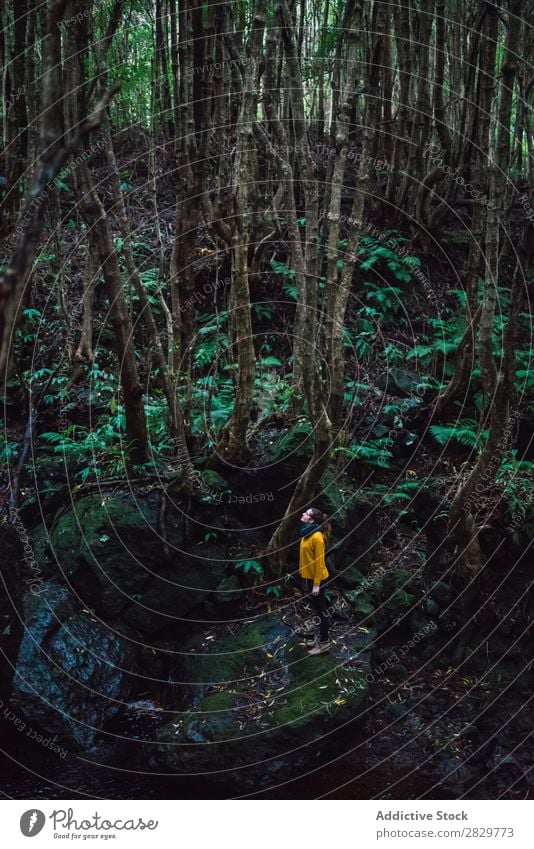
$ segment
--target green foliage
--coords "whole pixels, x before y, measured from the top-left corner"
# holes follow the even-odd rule
[[[440,445],[444,446],[453,440],[466,447],[471,448],[479,448],[481,440],[486,440],[489,431],[485,430],[479,433],[478,424],[475,420],[467,419],[461,419],[454,423],[450,423],[447,425],[431,425],[430,430],[431,434]]]
[[[393,320],[403,308],[404,286],[412,282],[414,269],[420,265],[420,260],[416,257],[404,255],[406,238],[401,236],[395,230],[389,230],[379,236],[361,235],[357,253],[360,263],[359,268],[361,272],[374,272],[377,279],[364,281],[366,306],[358,310],[359,318],[359,346],[356,342],[354,347],[359,347],[358,354],[363,358],[368,357],[372,351],[377,325]],[[346,240],[340,242],[340,247],[346,247]]]
[[[232,415],[235,397],[234,381],[231,375],[237,368],[236,363],[228,362],[227,353],[229,343],[226,328],[228,320],[228,311],[222,311],[217,314],[201,315],[199,324],[193,358],[194,368],[198,373],[209,367],[209,374],[196,376],[190,388],[191,408],[191,426],[193,435],[202,435],[208,432],[218,433]],[[210,438],[205,443],[205,448],[213,448],[214,440]]]
[[[117,396],[119,389],[119,380],[117,375],[110,369],[101,366],[99,359],[96,357],[88,374],[89,392],[88,402],[90,406],[102,409],[111,409],[113,403],[113,399]]]
[[[359,392],[368,392],[373,391],[373,387],[354,380],[350,378],[345,378],[345,385],[344,400],[348,403],[355,405],[361,404],[363,398],[359,395],[355,393]]]
[[[282,363],[275,357],[267,357],[258,361],[258,365],[254,385],[254,401],[258,406],[261,416],[266,416],[275,412],[287,412],[293,393],[293,386],[289,378],[288,380],[276,370],[282,367]]]
[[[206,485],[210,487],[222,490],[226,489],[228,485],[226,480],[217,472],[211,469],[206,469],[199,473],[200,476]]]
[[[213,531],[208,531],[204,534],[203,538],[204,542],[216,541],[217,539],[217,533]]]
[[[534,398],[534,370],[533,366],[534,354],[534,349],[516,352],[516,362],[519,367],[515,373],[514,386],[517,393],[521,396],[525,396],[532,400],[529,408],[532,412],[534,408],[532,401]]]
[[[433,352],[440,353],[446,357],[456,352],[465,332],[465,322],[462,316],[453,316],[448,318],[438,317],[432,317],[428,319],[428,323],[431,327],[433,331],[432,348]]]
[[[396,505],[400,502],[412,501],[415,495],[426,488],[426,483],[416,480],[397,480],[392,488],[384,484],[373,484],[365,489],[365,494],[372,498],[378,497],[380,504],[386,506]]]
[[[282,367],[283,365],[281,361],[277,358],[273,356],[268,356],[263,358],[259,361],[258,366],[261,369],[265,367]]]
[[[22,316],[30,320],[30,321],[42,318],[42,314],[40,310],[35,308],[27,308],[22,311]]]
[[[62,432],[50,431],[41,434],[40,441],[46,442],[46,448],[40,443],[40,450],[44,449],[53,455],[62,456],[68,468],[84,482],[91,477],[112,477],[124,475],[129,447],[125,440],[125,408],[112,397],[106,414],[101,415],[91,428],[75,424],[68,424]],[[166,402],[162,399],[154,398],[145,404],[145,412],[151,443],[152,459],[136,470],[140,472],[157,466],[164,461],[164,455],[174,449],[169,438],[166,421]]]
[[[205,377],[197,378],[191,388],[192,394],[192,434],[201,435],[210,430],[218,433],[232,415],[235,397],[234,383],[230,377],[223,378],[218,374],[211,374]],[[214,441],[210,439],[206,443],[206,447],[211,447]]]
[[[63,432],[46,432],[41,434],[41,439],[48,443],[52,454],[62,456],[68,466],[83,467],[76,473],[84,482],[91,474],[97,477],[104,473],[111,476],[124,474],[125,458],[127,446],[124,440],[124,412],[122,407],[116,415],[101,418],[99,425],[91,430],[83,426],[74,424],[68,425]]]
[[[425,344],[423,340],[423,344],[417,344],[407,353],[406,358],[407,360],[414,359],[419,360],[424,365],[428,365],[436,349],[433,344]]]
[[[198,336],[193,358],[195,366],[202,368],[208,365],[212,365],[215,360],[221,357],[228,347],[228,337],[221,330],[221,324],[209,324],[198,327],[197,335]],[[222,323],[228,318],[226,313],[221,318]]]
[[[241,571],[245,575],[252,574],[260,578],[262,578],[264,574],[264,570],[262,565],[256,560],[252,559],[248,559],[237,562],[235,568]]]
[[[372,439],[360,444],[353,444],[349,447],[339,447],[334,449],[334,453],[341,453],[348,457],[349,461],[358,461],[368,466],[389,469],[393,456],[387,447],[392,445],[392,440],[388,437],[384,437],[377,439]]]
[[[389,343],[385,345],[381,355],[384,360],[386,360],[389,366],[399,366],[403,364],[405,360],[405,352],[397,345],[393,343]]]
[[[141,3],[134,2],[131,13],[132,18],[121,21],[117,38],[113,42],[109,59],[114,69],[114,80],[122,85],[120,92],[112,101],[111,110],[113,117],[121,124],[120,119],[126,109],[133,122],[137,121],[148,128],[150,124],[150,105],[152,96],[151,75],[151,64],[154,60],[153,25],[147,12]],[[98,9],[101,16],[100,23],[100,32],[104,33],[111,13],[109,5],[102,3]],[[89,79],[97,71],[89,69]],[[130,61],[124,61],[123,56],[128,56]]]
[[[253,312],[258,319],[264,319],[269,320],[273,318],[274,312],[272,308],[267,307],[263,304],[254,303],[251,308]]]
[[[409,241],[392,229],[381,234],[381,238],[368,235],[363,235],[360,240],[358,251],[358,257],[362,259],[360,267],[362,271],[367,271],[377,266],[385,266],[393,275],[398,282],[409,283],[413,276],[412,270],[421,264],[417,257],[401,255],[401,248],[404,252],[403,242]]]
[[[271,260],[271,267],[274,272],[279,275],[286,279],[294,279],[297,273],[286,264],[277,260]]]
[[[5,429],[2,421],[2,428],[0,432],[0,463],[8,463],[17,457],[20,447],[20,441],[10,441],[7,439]]]
[[[400,297],[403,291],[397,287],[389,286],[383,286],[370,282],[366,282],[365,285],[367,290],[366,299],[372,303],[376,303],[383,318],[387,319],[397,314],[401,308],[402,304]]]
[[[160,305],[158,296],[156,294],[159,286],[158,269],[154,267],[146,269],[140,272],[139,277],[147,294],[148,300],[152,306],[156,314],[160,312]],[[132,284],[130,284],[130,298],[133,303],[137,303],[139,298]]]
[[[271,267],[274,272],[283,278],[283,285],[282,287],[285,294],[292,300],[297,301],[297,287],[295,281],[296,272],[284,263],[277,260],[271,260]]]
[[[357,311],[358,319],[358,330],[356,338],[354,342],[354,348],[359,358],[363,360],[368,359],[372,354],[376,340],[376,335],[377,325],[380,319],[380,315],[378,311],[372,307],[362,307]]]
[[[534,531],[534,462],[516,459],[517,452],[513,449],[503,461],[496,475],[496,481],[498,486],[504,494],[506,501],[506,518],[515,525],[512,535],[517,543],[519,535],[517,530],[520,528],[531,536]]]
[[[271,448],[270,453],[272,461],[284,458],[291,454],[301,457],[309,454],[311,444],[310,439],[312,431],[310,423],[306,418],[300,418],[290,429],[283,433]]]
[[[397,403],[387,404],[383,407],[383,413],[386,421],[391,423],[394,427],[403,428],[406,413],[418,406],[422,404],[422,399],[418,397],[408,397]]]
[[[168,408],[166,399],[156,396],[145,402],[144,407],[150,441],[150,446],[155,456],[158,456],[166,452],[173,452],[174,446],[170,438],[168,427]]]

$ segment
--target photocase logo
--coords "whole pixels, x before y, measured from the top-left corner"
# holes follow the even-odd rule
[[[37,809],[31,809],[22,814],[20,821],[20,828],[23,835],[29,837],[36,836],[43,828],[46,820],[45,815],[43,812]]]

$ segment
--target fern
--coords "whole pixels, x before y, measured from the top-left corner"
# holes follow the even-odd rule
[[[271,260],[271,267],[274,272],[286,278],[293,279],[295,278],[296,274],[295,270],[290,268],[286,264],[276,260]]]
[[[498,472],[496,478],[499,488],[503,491],[506,501],[506,515],[509,520],[514,520],[515,525],[519,519],[524,530],[531,535],[531,527],[534,522],[534,501],[532,493],[534,492],[534,462],[516,459],[517,450],[512,450],[508,457],[504,459]],[[516,529],[512,533],[516,542],[520,539]]]
[[[18,453],[20,446],[20,442],[8,442],[5,438],[3,433],[0,442],[0,463],[3,463],[12,459],[15,459]]]
[[[488,429],[478,433],[478,424],[475,420],[463,419],[455,423],[451,423],[447,425],[431,425],[430,430],[431,434],[440,445],[444,446],[453,440],[468,448],[477,448],[482,440],[486,439],[489,432]]]
[[[263,358],[262,358],[258,365],[260,366],[273,367],[271,366],[278,367],[282,367],[282,362],[277,358],[273,356],[268,356]]]
[[[387,320],[398,313],[402,306],[401,296],[403,291],[397,287],[391,286],[386,286],[367,281],[365,284],[367,290],[366,299],[369,302],[373,302],[377,305],[378,313],[383,320]]]
[[[252,310],[259,319],[266,319],[268,320],[273,318],[273,309],[267,307],[263,304],[252,304]]]
[[[412,501],[415,495],[426,488],[426,484],[422,481],[406,480],[395,483],[393,488],[389,487],[384,484],[373,484],[364,490],[365,494],[369,497],[379,497],[379,503],[388,506],[401,502]]]
[[[297,285],[287,280],[285,280],[282,287],[284,293],[292,300],[297,301],[298,294]]]
[[[388,343],[383,350],[381,355],[386,361],[390,366],[400,365],[404,363],[405,355],[401,348],[393,343]]]
[[[428,361],[432,356],[435,349],[433,345],[425,344],[416,345],[407,353],[406,358],[407,360],[414,359],[418,359],[422,361]]]
[[[306,456],[309,452],[311,429],[309,421],[305,419],[301,419],[280,437],[272,447],[270,452],[273,460],[277,460],[286,457],[290,454],[297,456]]]
[[[383,503],[386,505],[401,501],[407,501],[411,502],[418,492],[425,488],[425,484],[419,481],[406,480],[397,483],[394,489],[384,494]]]
[[[386,446],[392,444],[392,440],[388,438],[372,439],[360,444],[354,444],[349,447],[341,447],[334,449],[334,453],[344,453],[351,461],[358,461],[366,465],[387,469],[389,468],[393,456]]]

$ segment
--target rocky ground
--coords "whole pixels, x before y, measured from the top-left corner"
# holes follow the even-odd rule
[[[149,487],[132,493],[117,488],[99,495],[80,491],[72,504],[50,504],[44,523],[29,529],[39,571],[29,560],[19,562],[22,585],[32,589],[21,599],[4,597],[2,643],[5,671],[0,712],[6,795],[21,798],[66,798],[92,796],[104,798],[228,796],[373,798],[527,798],[532,791],[528,742],[533,718],[527,558],[514,556],[514,575],[502,582],[507,555],[496,559],[494,569],[477,588],[477,610],[466,618],[467,602],[428,556],[429,541],[402,524],[384,534],[370,506],[356,502],[335,527],[329,595],[334,649],[329,656],[308,658],[303,637],[313,614],[291,577],[296,567],[295,552],[288,561],[288,576],[272,595],[240,567],[263,543],[267,505],[254,504],[246,512],[222,501],[198,505],[194,521],[184,521],[185,505],[170,499],[162,512],[162,490]],[[5,543],[17,547],[8,533]]]

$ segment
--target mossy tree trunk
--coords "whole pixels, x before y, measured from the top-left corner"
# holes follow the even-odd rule
[[[88,229],[93,232],[98,249],[109,302],[109,312],[116,343],[120,378],[123,393],[126,424],[126,438],[129,449],[127,460],[137,464],[144,464],[149,458],[148,434],[143,403],[143,390],[140,383],[135,354],[133,328],[125,298],[117,253],[105,211],[96,191],[93,180],[86,163],[78,164],[76,176],[80,211]]]
[[[293,22],[286,1],[278,3],[277,12],[288,70],[288,82],[290,89],[297,165],[303,184],[306,212],[305,248],[303,252],[294,202],[290,204],[292,170],[288,161],[281,161],[281,167],[287,184],[288,222],[289,232],[293,239],[294,260],[299,298],[301,302],[301,316],[298,330],[300,339],[299,364],[308,415],[314,433],[314,446],[312,455],[296,486],[283,518],[270,540],[266,552],[270,567],[274,574],[281,574],[290,546],[294,542],[296,529],[303,507],[308,505],[328,465],[332,444],[332,426],[326,408],[324,387],[316,354],[317,298],[318,187],[316,174],[306,137],[303,88],[300,73]],[[280,134],[280,125],[276,122]]]
[[[255,181],[254,154],[255,150],[253,128],[257,115],[260,81],[262,73],[263,41],[267,0],[256,0],[251,28],[246,49],[241,107],[239,115],[234,178],[234,199],[235,221],[231,244],[232,252],[232,306],[238,369],[233,414],[226,424],[216,448],[216,457],[229,464],[241,463],[248,454],[247,433],[252,405],[256,363],[251,315],[251,305],[249,285],[249,243],[253,217],[253,202]]]

